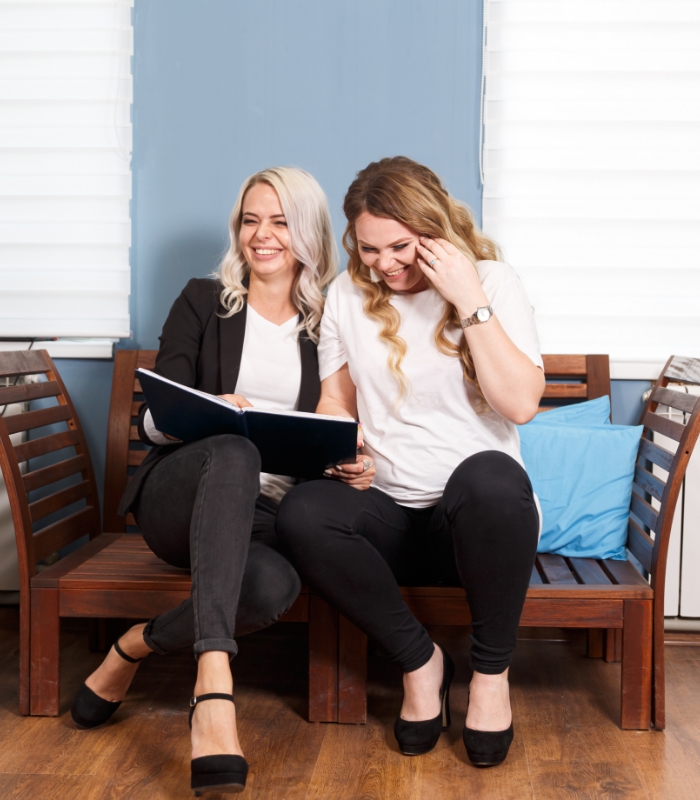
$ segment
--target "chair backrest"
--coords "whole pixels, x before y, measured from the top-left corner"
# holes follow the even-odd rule
[[[108,532],[125,532],[128,526],[136,526],[133,515],[120,516],[117,511],[120,501],[132,474],[145,458],[148,448],[140,442],[136,425],[139,408],[144,399],[140,385],[135,375],[136,368],[153,369],[157,350],[116,350],[110,406],[105,471],[104,502],[104,530]]]
[[[628,529],[628,548],[651,576],[651,583],[657,597],[663,597],[668,547],[675,509],[689,460],[700,431],[700,396],[669,386],[670,383],[700,385],[700,359],[672,356],[665,365],[642,412],[640,423],[645,426],[637,457]],[[670,420],[666,414],[658,413],[660,404],[682,412],[681,421]],[[674,452],[653,441],[654,431],[677,444]],[[668,474],[665,479],[650,468],[649,461]],[[653,507],[651,497],[658,501],[658,508]]]
[[[588,400],[610,394],[610,380],[609,359],[608,355],[543,355],[544,369],[547,382],[539,410],[545,411],[552,407],[551,401],[579,401]]]
[[[49,556],[86,535],[92,538],[100,533],[99,500],[90,456],[81,426],[69,396],[55,366],[45,350],[0,352],[0,385],[0,400],[0,461],[11,508],[16,537],[20,577],[21,606],[28,601],[29,581],[36,574],[37,564]],[[8,414],[5,409],[16,404],[27,404],[18,413]],[[61,430],[41,431],[47,426],[58,426]],[[26,432],[26,437],[12,436]]]

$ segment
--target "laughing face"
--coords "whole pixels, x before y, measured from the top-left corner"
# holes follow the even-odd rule
[[[416,259],[416,246],[418,242],[418,233],[410,228],[393,219],[374,216],[367,212],[362,212],[355,221],[355,231],[361,261],[394,291],[405,293],[417,293],[429,287]]]
[[[268,183],[258,183],[247,191],[244,198],[239,239],[244,258],[254,273],[259,277],[264,279],[287,276],[291,273],[295,273],[299,265],[290,248],[290,242],[287,224],[277,193]]]

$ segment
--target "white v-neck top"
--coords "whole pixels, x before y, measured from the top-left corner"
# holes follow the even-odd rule
[[[301,380],[301,361],[297,334],[295,332],[298,320],[296,315],[280,325],[270,322],[248,305],[244,340],[239,375],[234,393],[242,395],[255,407],[263,409],[297,410]],[[278,503],[295,482],[291,477],[260,473],[261,493]],[[144,418],[144,430],[154,444],[169,444],[169,440],[156,429],[149,409]]]
[[[397,403],[398,385],[388,367],[389,348],[379,338],[380,326],[363,312],[363,291],[353,283],[346,271],[331,284],[324,310],[318,351],[321,381],[346,364],[356,388],[359,416],[363,426],[365,449],[377,468],[373,484],[403,506],[422,508],[437,504],[449,477],[462,460],[484,450],[497,450],[508,454],[522,465],[518,432],[515,425],[493,411],[478,413],[478,393],[463,377],[461,358],[442,354],[434,344],[434,334],[446,303],[434,288],[413,294],[394,294],[390,301],[402,317],[398,335],[406,342],[407,351],[401,365],[410,385],[409,395]],[[496,316],[513,343],[539,367],[543,367],[533,312],[519,278],[506,263],[484,260],[476,265],[479,277]],[[456,343],[463,337],[461,329],[446,333]]]

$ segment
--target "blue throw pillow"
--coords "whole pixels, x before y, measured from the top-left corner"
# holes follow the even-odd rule
[[[605,396],[588,401],[573,404],[556,408],[549,411],[538,413],[528,425],[551,424],[596,425],[610,424],[610,396]]]
[[[579,426],[529,423],[519,427],[522,458],[542,508],[543,524],[538,551],[574,557],[626,559],[627,527],[635,461],[643,426],[597,425]]]

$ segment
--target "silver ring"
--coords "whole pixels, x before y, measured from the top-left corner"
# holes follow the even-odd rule
[[[372,467],[372,463],[369,459],[365,459],[362,461],[363,465],[363,473],[370,469]]]
[[[433,258],[429,263],[430,267],[431,265],[431,268],[438,259],[437,258]]]

